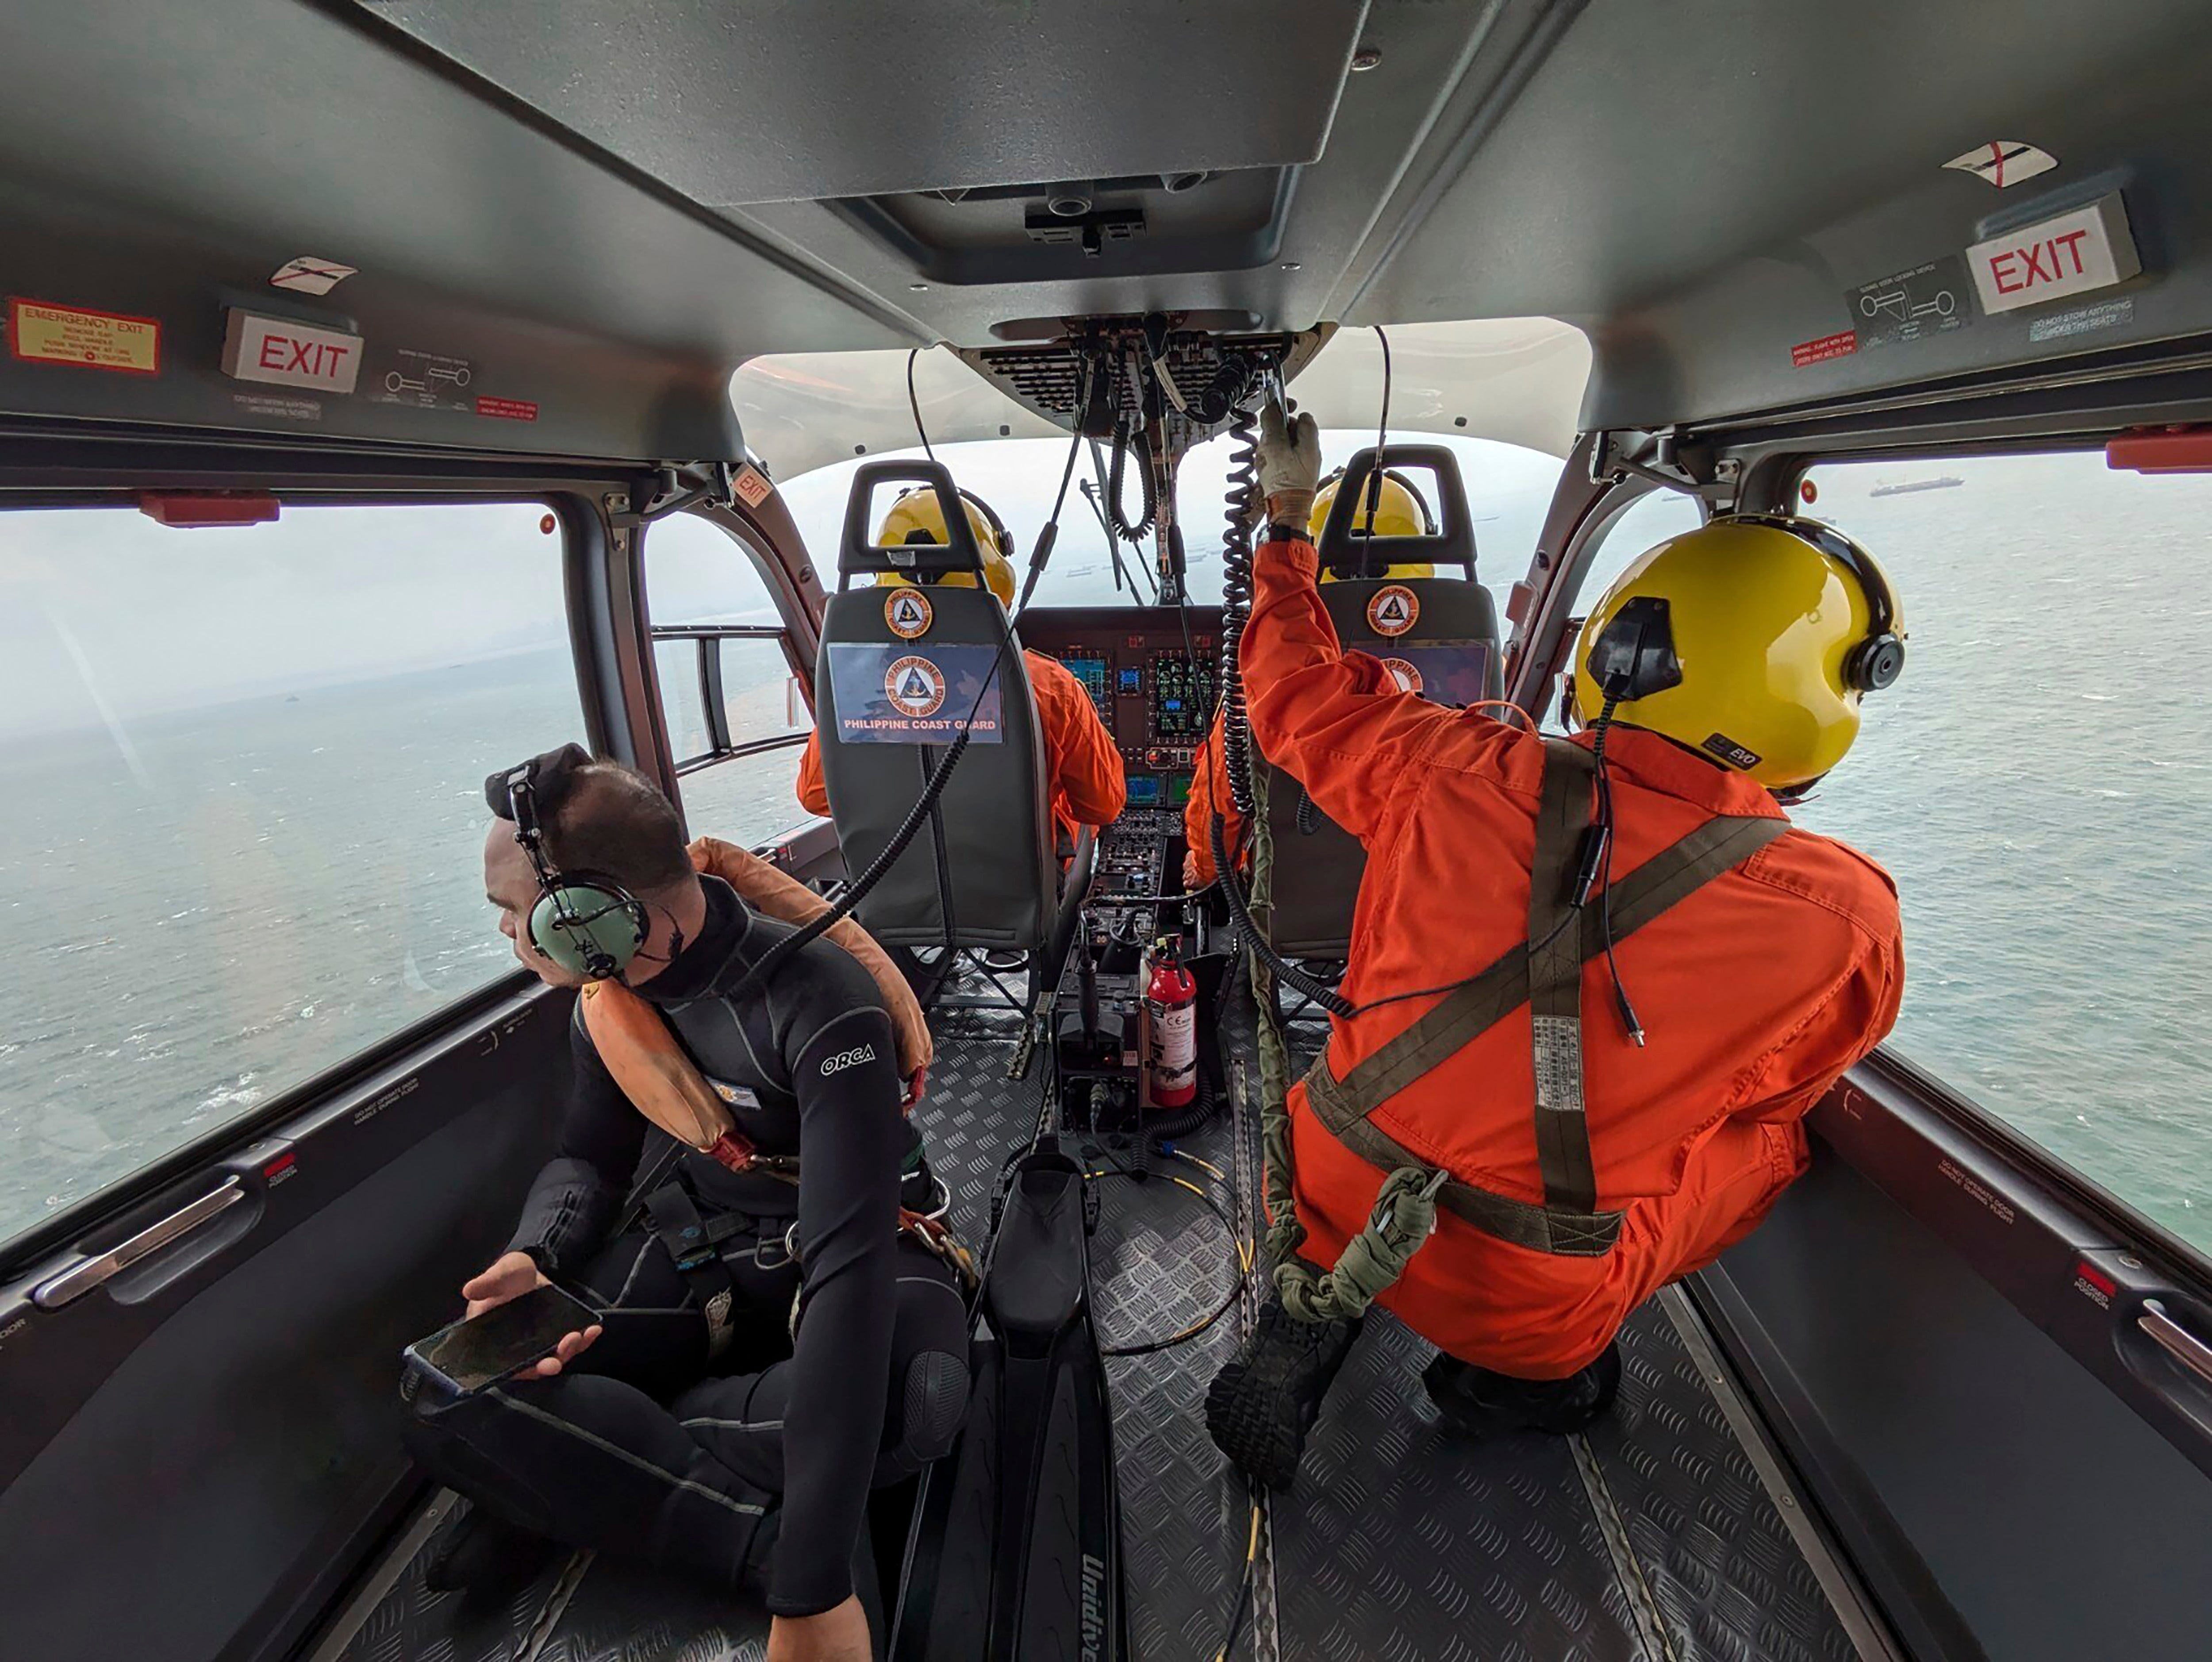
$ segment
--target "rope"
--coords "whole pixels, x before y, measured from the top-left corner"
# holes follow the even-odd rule
[[[1254,1001],[1259,1052],[1263,1190],[1268,1217],[1266,1246],[1274,1286],[1286,1312],[1297,1320],[1316,1324],[1358,1317],[1402,1275],[1407,1263],[1436,1228],[1437,1193],[1448,1174],[1418,1166],[1399,1167],[1384,1178],[1367,1224],[1349,1240],[1334,1267],[1323,1273],[1298,1255],[1307,1233],[1296,1215],[1287,1094],[1290,1075],[1288,1046],[1275,1017],[1272,977],[1260,951],[1248,946],[1247,961]],[[1267,774],[1255,769],[1251,819],[1250,909],[1261,931],[1267,929],[1272,908],[1273,843],[1267,813]]]

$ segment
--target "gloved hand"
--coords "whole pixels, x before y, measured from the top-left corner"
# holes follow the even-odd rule
[[[1263,413],[1257,451],[1258,490],[1265,500],[1267,518],[1273,523],[1294,525],[1303,535],[1306,529],[1321,476],[1321,447],[1316,422],[1310,412],[1288,420],[1281,404],[1271,403]]]

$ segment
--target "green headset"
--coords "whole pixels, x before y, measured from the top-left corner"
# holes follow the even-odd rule
[[[592,759],[580,746],[571,744],[488,777],[485,793],[488,804],[497,818],[510,822],[538,880],[539,894],[523,922],[524,935],[532,949],[561,969],[596,980],[617,979],[638,956],[649,932],[647,908],[622,885],[602,874],[582,870],[563,873],[554,862],[546,847],[541,816],[556,811],[580,768]]]

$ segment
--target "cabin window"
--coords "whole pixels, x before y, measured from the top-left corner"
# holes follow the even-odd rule
[[[1588,571],[1577,593],[1574,610],[1575,629],[1633,561],[1661,542],[1697,528],[1705,518],[1701,501],[1681,492],[1658,488],[1639,497],[1601,532]],[[1563,732],[1561,697],[1564,678],[1555,678],[1544,694],[1540,724],[1545,731]],[[1572,664],[1571,647],[1561,663]]]
[[[2212,810],[2212,750],[2203,738],[2212,659],[2192,647],[2192,632],[2212,625],[2212,585],[2203,559],[2212,477],[2113,472],[2099,453],[1822,465],[1809,474],[1813,513],[1852,534],[1881,561],[1897,590],[1910,640],[1907,668],[1894,689],[1869,699],[1854,750],[1796,818],[1811,829],[1843,837],[1885,864],[1901,894],[1908,971],[1894,1047],[2185,1239],[2212,1249],[2212,1184],[2204,1108],[2212,1076],[2202,1028],[2212,1000],[2212,879],[2203,854]]]
[[[811,717],[792,683],[793,662],[781,612],[750,552],[738,540],[707,521],[680,514],[652,524],[645,536],[646,578],[657,676],[686,820],[692,835],[713,835],[744,847],[761,843],[808,818],[793,794],[798,764]]]
[[[292,506],[275,523],[180,531],[124,508],[0,512],[0,910],[8,1019],[0,1024],[0,1238],[10,1237],[516,968],[482,892],[483,777],[495,768],[585,734],[563,606],[562,547],[540,504]]]

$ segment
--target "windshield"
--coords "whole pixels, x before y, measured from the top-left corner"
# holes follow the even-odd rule
[[[1477,539],[1479,578],[1499,598],[1524,573],[1561,466],[1560,460],[1539,451],[1491,440],[1424,436],[1419,441],[1444,444],[1456,454]],[[936,453],[958,485],[986,499],[1006,522],[1017,545],[1017,565],[1024,568],[1051,508],[1070,447],[1062,440],[999,440],[937,446]],[[1078,488],[1092,478],[1088,450],[1079,454],[1049,566],[1034,597],[1036,604],[1076,606],[1151,602],[1149,536],[1141,548],[1121,545],[1122,569],[1139,568],[1136,595],[1126,584],[1117,591],[1115,566],[1099,518]],[[1219,437],[1190,452],[1181,469],[1177,488],[1193,602],[1214,606],[1221,601],[1221,540],[1230,441]],[[780,486],[825,581],[834,586],[836,555],[855,459],[808,472]],[[1323,433],[1324,469],[1336,468],[1375,440],[1373,430],[1331,429]],[[1132,478],[1124,486],[1128,514],[1137,512],[1138,488]],[[922,458],[916,449],[884,454],[902,460]],[[890,492],[879,493],[877,512],[889,507]],[[1414,482],[1430,495],[1430,479],[1417,474]]]

